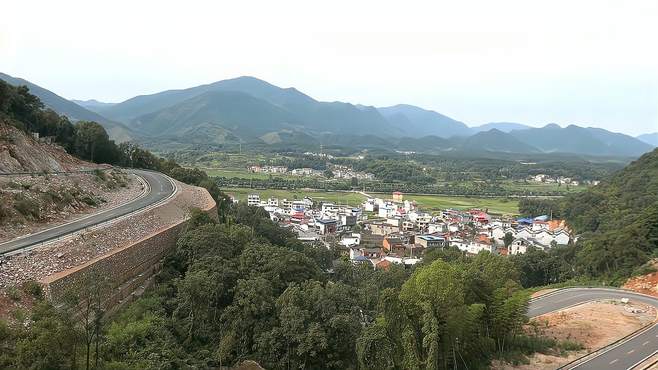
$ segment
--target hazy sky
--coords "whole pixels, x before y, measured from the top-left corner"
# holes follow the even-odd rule
[[[538,126],[549,122],[594,126],[634,134],[658,130],[658,1],[588,1],[487,1],[281,1],[42,1],[10,0],[3,2],[0,24],[0,71],[32,81],[67,98],[88,99],[116,102],[136,95],[186,87],[249,74],[284,87],[293,86],[319,100],[338,100],[379,106],[406,103],[432,109],[472,125],[495,121],[512,121]]]

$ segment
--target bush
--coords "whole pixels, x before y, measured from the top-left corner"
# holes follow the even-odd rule
[[[652,273],[657,271],[656,268],[649,263],[647,263],[634,269],[631,275],[632,277],[644,275]]]
[[[40,218],[40,210],[39,205],[36,201],[20,195],[14,199],[14,207],[18,212],[24,216],[36,219]]]
[[[6,206],[4,204],[0,204],[0,223],[1,223],[10,218],[12,214],[11,210]]]
[[[80,200],[84,203],[90,206],[97,206],[99,203],[99,201],[93,197],[89,195],[83,195]]]
[[[101,170],[97,169],[93,171],[94,175],[98,178],[97,179],[104,182],[107,181],[107,176],[105,172]]]
[[[5,289],[8,296],[11,300],[16,302],[20,301],[21,297],[19,290],[14,286],[10,286]]]
[[[558,348],[564,351],[576,351],[584,349],[584,346],[580,343],[573,341],[569,340],[565,340],[560,342],[559,341]]]
[[[22,290],[36,299],[40,299],[43,298],[43,289],[41,285],[37,282],[33,280],[29,280],[29,281],[24,282],[22,286]]]

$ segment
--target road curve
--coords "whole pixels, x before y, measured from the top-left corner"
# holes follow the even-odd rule
[[[593,357],[582,362],[564,367],[570,369],[629,369],[651,355],[658,350],[658,324],[653,324],[652,326],[641,331],[627,340],[623,340],[602,350]],[[658,299],[648,296],[618,289],[606,288],[568,288],[549,293],[531,301],[528,312],[530,318],[594,300],[627,298],[631,300],[658,307]]]
[[[137,211],[156,203],[168,197],[174,193],[175,189],[168,177],[160,173],[142,170],[130,169],[125,171],[132,173],[141,177],[149,186],[145,195],[123,205],[101,212],[55,227],[5,242],[0,244],[0,256],[11,252],[15,252],[24,249],[33,247],[37,245],[84,229]]]

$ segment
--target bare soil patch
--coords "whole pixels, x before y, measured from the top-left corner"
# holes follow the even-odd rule
[[[622,287],[640,293],[658,297],[658,272],[652,272],[650,273],[630,278],[627,281]],[[652,260],[651,265],[654,269],[658,269],[658,260]]]
[[[564,357],[542,354],[535,354],[529,358],[529,364],[514,366],[507,364],[493,367],[499,369],[520,370],[543,369],[554,369],[586,354],[614,342],[654,321],[656,317],[656,311],[653,307],[632,301],[627,304],[616,301],[608,301],[590,302],[561,311],[547,314],[533,319],[526,330],[545,337],[552,338],[559,341],[570,341],[583,344],[584,350],[570,352]]]

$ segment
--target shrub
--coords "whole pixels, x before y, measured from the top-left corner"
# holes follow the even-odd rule
[[[20,301],[21,297],[19,290],[14,286],[10,286],[5,289],[8,296],[11,300],[16,302]]]
[[[559,342],[558,346],[561,350],[566,351],[575,351],[584,349],[584,346],[580,343],[573,341],[569,340],[565,340],[560,342]]]
[[[40,210],[39,205],[36,201],[20,195],[15,198],[14,203],[14,208],[21,214],[26,217],[30,217],[36,219],[40,218]]]
[[[22,285],[22,290],[26,293],[37,299],[41,299],[43,296],[43,289],[41,285],[37,282],[33,280],[25,281]]]
[[[11,210],[6,206],[4,204],[0,204],[0,223],[1,223],[10,218],[12,214]]]
[[[80,199],[82,202],[90,206],[97,206],[99,203],[99,201],[95,198],[89,195],[85,195],[80,198]]]
[[[105,172],[99,169],[95,169],[93,172],[97,179],[104,182],[107,181],[107,176]]]

